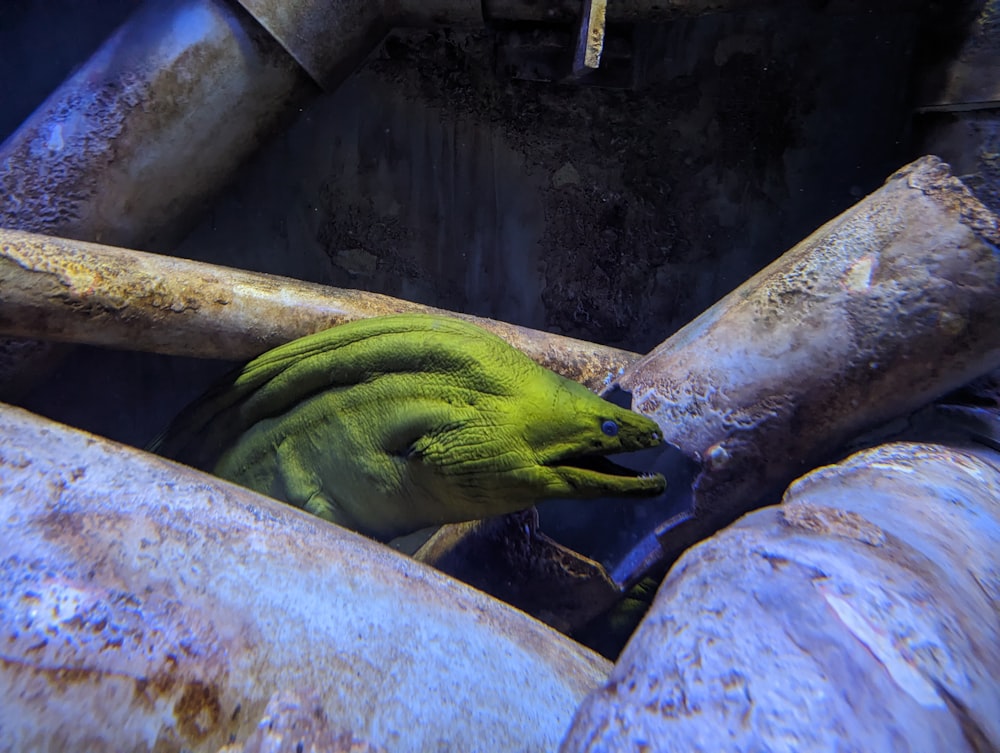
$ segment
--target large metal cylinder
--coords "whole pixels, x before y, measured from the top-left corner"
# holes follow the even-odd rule
[[[903,416],[935,398],[1000,365],[1000,220],[965,189],[938,158],[924,157],[899,171],[879,190],[821,228],[727,296],[626,371],[620,385],[634,394],[633,408],[656,419],[667,439],[703,464],[694,487],[695,518],[668,533],[660,540],[668,558],[779,492],[798,475],[832,458],[845,440],[886,420]]]
[[[1000,749],[1000,452],[914,443],[893,443],[859,453],[842,463],[817,470],[791,485],[781,505],[756,512],[683,555],[665,580],[651,610],[621,656],[607,683],[584,702],[562,747],[562,753],[689,750],[744,752],[767,750],[833,750],[980,753]]]
[[[581,698],[607,675],[609,663],[517,611],[378,544],[288,506],[175,464],[0,404],[0,684],[0,751],[215,751],[231,740],[241,743],[255,730],[268,702],[279,692],[316,695],[331,723],[392,751],[514,751],[555,749]]]
[[[292,108],[314,89],[304,71],[249,15],[218,0],[156,0],[141,7],[74,75],[64,82],[0,148],[0,226],[55,234],[82,240],[158,248],[167,247],[185,232],[185,219],[202,210],[205,201],[230,180],[236,167],[264,141]]]

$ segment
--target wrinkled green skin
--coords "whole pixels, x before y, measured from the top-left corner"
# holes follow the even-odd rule
[[[432,525],[475,519],[525,509],[541,499],[658,494],[666,485],[662,476],[620,475],[577,467],[584,459],[659,445],[662,440],[655,422],[605,401],[582,386],[543,368],[496,336],[461,320],[425,315],[399,315],[360,320],[295,340],[261,355],[187,409],[149,448],[383,541]],[[601,427],[609,419],[618,425],[617,436],[608,436]]]

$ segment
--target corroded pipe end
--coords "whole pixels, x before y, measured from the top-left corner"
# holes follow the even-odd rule
[[[620,385],[633,393],[635,409],[656,419],[668,440],[704,464],[695,491],[700,524],[695,541],[740,514],[835,451],[849,437],[880,422],[902,415],[1000,365],[1000,260],[997,217],[984,207],[937,157],[924,157],[891,176],[883,187],[812,234],[626,371]]]

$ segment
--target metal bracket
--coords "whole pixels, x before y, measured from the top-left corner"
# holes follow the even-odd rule
[[[607,4],[607,0],[582,0],[582,6],[577,36],[577,44],[573,67],[573,76],[579,76],[599,68],[604,45]]]

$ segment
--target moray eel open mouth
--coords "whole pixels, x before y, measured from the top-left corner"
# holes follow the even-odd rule
[[[663,492],[667,486],[664,477],[659,474],[643,473],[616,463],[604,454],[589,453],[587,454],[569,454],[548,460],[543,464],[557,475],[563,482],[572,488],[575,495],[588,497],[633,495],[638,496],[654,496]]]

